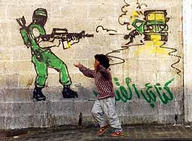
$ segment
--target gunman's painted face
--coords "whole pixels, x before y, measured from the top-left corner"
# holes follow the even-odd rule
[[[96,70],[99,64],[100,64],[98,60],[97,62],[96,58],[95,61],[94,66],[95,70]]]

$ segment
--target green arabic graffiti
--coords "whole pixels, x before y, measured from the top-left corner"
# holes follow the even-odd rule
[[[134,90],[136,96],[139,100],[142,96],[144,100],[149,103],[152,108],[154,108],[157,101],[157,97],[159,97],[160,101],[164,104],[167,104],[174,99],[174,96],[170,89],[168,85],[171,84],[174,79],[174,78],[171,79],[165,83],[163,87],[162,87],[160,83],[156,83],[154,86],[149,83],[147,83],[145,84],[145,88],[140,90],[137,89],[136,84],[131,84],[131,80],[128,76],[125,80],[127,88],[121,85],[120,84],[118,78],[115,77],[113,80],[114,80],[115,84],[118,88],[115,91],[115,97],[116,101],[118,101],[127,102],[127,101],[132,99],[133,95],[132,89],[133,90]],[[94,89],[93,92],[96,97],[98,94]]]

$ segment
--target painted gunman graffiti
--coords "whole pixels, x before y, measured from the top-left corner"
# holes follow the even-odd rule
[[[173,79],[171,79],[164,84],[162,87],[160,83],[156,83],[155,85],[149,84],[151,83],[146,83],[144,89],[138,90],[136,84],[132,83],[131,78],[127,77],[125,78],[126,86],[126,87],[122,85],[119,83],[119,79],[115,77],[114,79],[113,79],[117,88],[115,91],[115,97],[116,101],[127,102],[133,99],[133,92],[134,92],[136,97],[139,99],[143,98],[145,101],[149,103],[152,108],[156,107],[155,106],[155,104],[157,101],[158,96],[159,98],[162,103],[163,104],[167,104],[173,100],[174,98],[174,96],[169,87],[169,85],[174,81],[174,77]],[[94,90],[93,92],[95,96],[97,96],[97,92]]]
[[[53,30],[51,34],[46,34],[46,30],[44,28],[45,25],[48,17],[47,10],[42,8],[37,8],[34,12],[32,18],[32,22],[28,25],[26,25],[26,21],[24,17],[17,19],[18,24],[21,26],[20,31],[23,40],[25,45],[29,48],[31,49],[32,61],[34,65],[37,74],[35,82],[35,87],[33,93],[33,98],[37,100],[38,101],[46,100],[46,98],[42,92],[42,90],[45,86],[45,83],[48,76],[48,68],[52,68],[58,71],[59,73],[59,81],[63,86],[63,90],[62,92],[63,98],[73,98],[78,97],[78,94],[70,88],[71,83],[72,84],[68,71],[66,64],[51,51],[51,48],[60,46],[62,43],[63,49],[65,49],[70,48],[73,44],[78,43],[80,39],[87,37],[93,37],[93,34],[85,34],[85,30],[79,33],[68,33],[67,29],[53,28]]]

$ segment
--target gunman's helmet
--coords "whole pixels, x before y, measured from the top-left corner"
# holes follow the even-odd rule
[[[33,16],[33,18],[32,16],[33,23],[40,24],[38,25],[44,26],[47,20],[48,15],[47,14],[47,10],[42,8],[38,8],[34,11]]]

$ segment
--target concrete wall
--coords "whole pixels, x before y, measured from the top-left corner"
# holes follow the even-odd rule
[[[185,112],[184,110],[185,116],[185,121],[187,122],[191,122],[192,120],[192,112],[191,108],[192,108],[191,100],[192,96],[191,95],[192,93],[191,88],[191,84],[192,78],[190,76],[192,69],[191,55],[192,51],[191,50],[192,41],[191,40],[192,27],[191,26],[192,16],[191,11],[192,13],[192,2],[188,0],[184,0],[183,11],[184,14],[183,15],[184,20],[183,23],[184,47],[184,82],[184,106]]]
[[[90,113],[93,103],[96,98],[93,92],[95,90],[94,81],[83,76],[72,64],[79,62],[93,69],[94,55],[100,53],[107,54],[110,56],[112,65],[111,70],[114,80],[117,104],[117,110],[123,124],[148,123],[181,123],[184,119],[184,87],[183,80],[184,66],[183,59],[182,2],[181,0],[138,0],[91,0],[43,0],[39,1],[21,0],[0,0],[0,85],[0,129],[35,127],[43,127],[67,124],[78,124],[79,114],[83,113],[83,124],[88,124],[93,123]],[[31,61],[31,51],[24,44],[19,31],[20,27],[15,19],[25,16],[28,26],[32,21],[32,17],[33,11],[38,8],[45,8],[48,13],[48,19],[45,28],[47,33],[51,33],[53,28],[67,28],[69,32],[73,32],[78,33],[83,30],[87,33],[94,34],[94,37],[86,38],[81,39],[79,43],[72,45],[69,49],[63,50],[62,46],[51,49],[67,66],[72,82],[72,89],[76,90],[79,95],[79,99],[63,99],[61,94],[62,86],[59,82],[59,73],[50,67],[48,73],[48,78],[43,92],[48,99],[44,102],[33,101],[32,98],[36,74],[33,63]],[[167,14],[165,18],[169,19],[163,24],[167,25],[168,32],[167,40],[161,41],[161,35],[152,35],[148,41],[144,41],[145,35],[143,32],[134,38],[133,43],[126,46],[124,45],[130,40],[125,40],[124,36],[135,29],[132,24],[136,18],[146,22],[145,17],[143,13],[148,10],[154,10],[151,12],[158,12],[155,10],[165,10]],[[155,15],[156,23],[158,18],[164,21],[161,15]],[[191,114],[189,114],[185,121],[190,121]]]

